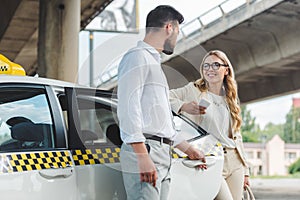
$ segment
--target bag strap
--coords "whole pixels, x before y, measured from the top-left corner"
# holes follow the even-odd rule
[[[247,184],[245,188],[246,190],[246,199],[244,200],[255,200],[255,197],[251,189]]]

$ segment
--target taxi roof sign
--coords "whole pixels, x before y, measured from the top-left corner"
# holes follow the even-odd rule
[[[4,55],[0,54],[0,74],[12,75],[16,75],[25,76],[26,74],[26,73],[23,67],[20,65],[11,61],[7,58]]]

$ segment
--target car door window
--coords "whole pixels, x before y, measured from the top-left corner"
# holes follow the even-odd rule
[[[119,130],[116,113],[116,104],[110,97],[111,93],[103,91],[73,88],[66,88],[64,93],[58,94],[58,98],[64,113],[63,115],[68,124],[67,125],[69,137],[68,143],[70,149],[95,149],[100,147],[113,146],[121,146],[122,142],[120,138]]]
[[[206,131],[194,123],[186,117],[182,115],[175,115],[173,119],[176,131],[186,140],[190,141],[202,136],[207,135]]]
[[[196,129],[191,126],[185,121],[179,117],[178,116],[174,116],[174,119],[173,119],[175,126],[176,131],[186,140],[192,139],[193,138],[197,136],[199,136],[199,134]]]
[[[33,149],[46,149],[53,148],[54,143],[53,140],[53,124],[51,118],[51,114],[45,90],[46,89],[40,88],[12,87],[1,87],[0,90],[0,151],[13,151],[17,150],[19,151]]]
[[[98,97],[94,97],[82,95],[78,95],[79,116],[81,127],[81,131],[82,137],[86,146],[110,145],[120,145],[121,141],[119,134],[119,128],[117,124],[116,113],[111,109],[110,105],[105,104],[103,101],[105,99]]]

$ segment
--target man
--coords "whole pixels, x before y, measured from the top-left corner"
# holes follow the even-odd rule
[[[131,200],[136,199],[147,199],[152,200],[167,199],[169,190],[170,180],[169,172],[171,164],[171,156],[170,152],[172,144],[187,154],[190,159],[200,159],[205,162],[203,153],[194,148],[176,134],[173,124],[169,100],[169,89],[166,78],[162,70],[160,53],[172,54],[174,49],[179,31],[179,24],[183,22],[184,18],[178,11],[171,7],[162,5],[157,7],[148,14],[146,22],[146,34],[143,41],[139,41],[136,47],[128,51],[121,60],[118,71],[118,115],[123,143],[120,155],[124,183],[127,195],[127,199]]]

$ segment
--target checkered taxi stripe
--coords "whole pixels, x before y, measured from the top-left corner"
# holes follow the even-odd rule
[[[185,157],[178,155],[180,154],[177,154],[173,149],[171,154],[173,159],[182,158],[187,158],[187,156],[183,156]]]
[[[120,153],[120,148],[116,147],[118,148],[107,148],[95,149],[75,150],[72,152],[73,158],[75,165],[92,165],[96,164],[115,163],[119,163],[120,161],[119,155]],[[172,158],[183,158],[187,156],[182,157],[177,154],[173,149],[172,154]]]
[[[120,150],[120,148],[116,147],[113,148],[109,147],[110,148],[91,149],[75,150],[72,152],[73,158],[75,165],[90,165],[99,164],[112,163],[116,163],[120,162],[119,156]]]
[[[89,149],[73,150],[71,155],[69,151],[54,151],[27,153],[0,154],[0,174],[5,173],[21,172],[35,170],[39,170],[53,168],[63,168],[73,166],[73,161],[76,166],[81,165],[92,165],[97,164],[116,163],[120,163],[120,148],[116,147],[105,147],[97,149]],[[207,156],[211,156],[212,155],[217,156],[223,154],[222,145],[216,144],[208,149],[202,148]],[[172,152],[172,156],[174,159],[179,158],[184,158],[187,156],[181,156],[173,150]]]
[[[216,144],[211,144],[207,143],[199,145],[197,145],[197,148],[202,151],[205,155],[206,156],[223,156],[223,148],[221,144],[222,143],[217,142]],[[187,156],[182,156],[177,153],[176,152],[173,148],[172,150],[172,158],[176,159],[179,158],[187,158]]]
[[[69,151],[54,151],[52,152],[48,151],[46,152],[24,153],[20,153],[4,155],[1,155],[0,159],[1,167],[0,173],[22,172],[26,171],[46,169],[53,168],[64,168],[73,165]]]

